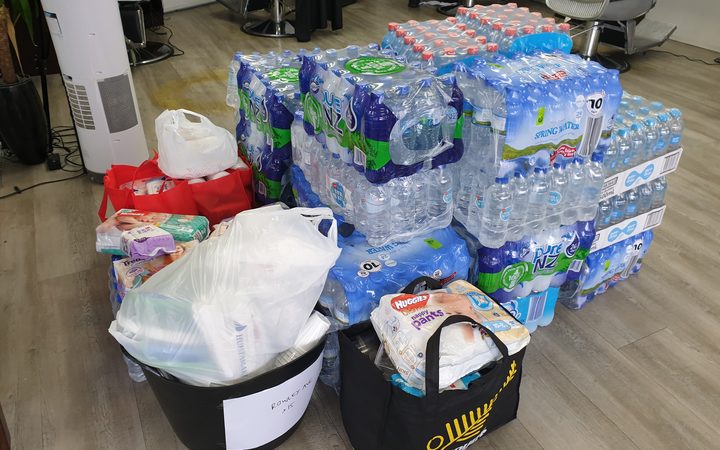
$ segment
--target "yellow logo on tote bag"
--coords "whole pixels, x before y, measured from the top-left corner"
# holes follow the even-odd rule
[[[493,406],[502,390],[512,381],[517,372],[517,365],[514,359],[511,363],[509,372],[503,385],[489,402],[478,408],[460,416],[445,424],[446,431],[446,435],[436,435],[427,442],[426,450],[445,450],[455,443],[465,443],[461,446],[454,450],[464,450],[475,442],[486,433],[485,424],[489,416]]]

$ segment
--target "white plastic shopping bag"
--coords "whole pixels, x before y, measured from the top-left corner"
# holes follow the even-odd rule
[[[328,272],[340,254],[337,244],[337,225],[329,208],[297,208],[286,210],[275,205],[239,213],[224,235],[200,243],[183,258],[164,268],[139,287],[128,292],[109,331],[130,354],[147,365],[159,368],[187,383],[201,386],[233,384],[272,367],[273,359],[293,346],[315,305],[323,288]],[[317,230],[322,219],[327,219],[330,225],[326,235]]]
[[[199,178],[214,174],[229,168],[237,162],[237,144],[232,134],[227,130],[217,126],[204,116],[188,110],[166,110],[157,117],[155,121],[159,157],[158,162],[160,169],[167,175],[174,178],[183,179]],[[191,121],[188,117],[195,117],[198,121]]]

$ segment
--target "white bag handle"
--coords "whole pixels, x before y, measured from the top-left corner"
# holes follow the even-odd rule
[[[208,123],[212,124],[207,117],[203,115],[189,110],[183,109],[175,110],[176,116],[176,121],[179,125],[182,121],[182,126],[194,126],[207,125]],[[191,116],[199,118],[201,122],[194,122],[189,120],[186,116]]]

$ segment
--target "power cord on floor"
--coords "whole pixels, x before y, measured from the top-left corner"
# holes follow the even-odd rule
[[[74,176],[56,180],[47,181],[35,184],[25,188],[20,188],[17,186],[13,187],[14,191],[4,195],[0,196],[0,200],[8,198],[17,195],[34,188],[45,185],[50,184],[66,181],[78,178],[84,175],[84,170],[83,173]]]
[[[171,40],[174,34],[172,30],[168,27],[164,25],[159,25],[148,29],[153,33],[159,36],[163,36],[168,35],[166,42],[167,45],[174,49],[174,53],[171,57],[181,56],[186,53],[181,49],[171,42]],[[160,29],[164,29],[164,32],[159,32]]]
[[[664,50],[660,50],[652,49],[647,51],[658,53],[663,53],[671,55],[676,57],[680,57],[692,62],[698,62],[710,66],[720,65],[720,57],[715,58],[713,62],[709,62],[701,59],[692,58],[682,54],[678,54]]]
[[[8,198],[34,188],[41,186],[75,179],[83,176],[86,172],[82,163],[80,151],[74,128],[71,126],[58,126],[51,129],[52,139],[51,144],[53,151],[60,150],[66,153],[62,157],[62,163],[60,169],[66,172],[78,174],[76,175],[60,179],[47,181],[38,183],[25,188],[21,188],[17,186],[13,186],[13,191],[9,193],[0,196],[0,200]],[[16,159],[3,154],[2,158],[12,161],[16,161]]]

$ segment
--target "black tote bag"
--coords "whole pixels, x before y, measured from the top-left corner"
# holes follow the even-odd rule
[[[339,333],[342,388],[340,398],[343,422],[352,445],[358,450],[455,450],[467,448],[481,437],[515,418],[519,402],[519,389],[525,348],[510,356],[504,343],[488,329],[469,317],[461,315],[450,315],[428,340],[426,351],[426,396],[421,398],[409,394],[391,384],[368,356],[356,349],[351,337],[373,326],[366,322]],[[471,323],[481,328],[490,336],[502,355],[502,359],[481,373],[482,377],[472,383],[467,390],[452,390],[439,393],[439,349],[441,329],[459,322]],[[419,281],[425,282],[435,290],[438,281],[426,278],[412,283],[403,292],[410,293]]]

